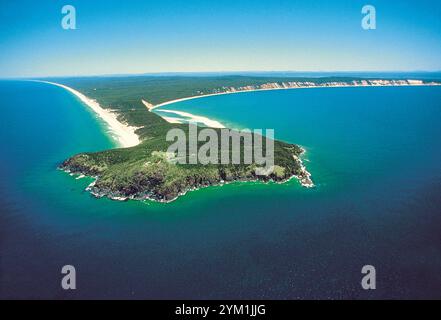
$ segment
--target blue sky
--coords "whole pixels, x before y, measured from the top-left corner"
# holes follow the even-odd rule
[[[441,1],[421,0],[417,1],[397,0],[360,1],[356,0],[338,1],[321,0],[287,1],[268,0],[202,1],[139,1],[135,0],[115,1],[80,0],[64,1],[54,0],[24,1],[0,1],[0,77],[19,77],[135,73],[153,72],[254,71],[413,71],[418,70],[441,71]],[[366,31],[361,28],[361,8],[367,4],[375,5],[377,12],[377,29]],[[61,7],[71,3],[76,9],[77,30],[65,30],[61,28]]]

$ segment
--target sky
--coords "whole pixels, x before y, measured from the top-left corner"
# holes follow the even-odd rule
[[[42,0],[36,1],[17,0],[13,1],[0,1],[0,77],[31,77],[173,72],[286,71],[441,71],[441,1],[437,0],[362,0],[311,0],[295,1],[262,0],[207,1],[187,0],[183,1],[115,0]],[[62,16],[61,8],[68,4],[76,8],[76,30],[66,30],[61,27]],[[363,16],[361,8],[369,4],[376,8],[376,30],[364,30],[361,25]]]

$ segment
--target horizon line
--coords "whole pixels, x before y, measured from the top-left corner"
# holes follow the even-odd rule
[[[73,75],[55,75],[33,76],[16,76],[4,77],[0,76],[0,80],[26,80],[35,79],[58,78],[85,78],[102,77],[147,76],[168,76],[191,75],[191,74],[198,75],[211,75],[215,74],[230,75],[236,75],[258,73],[296,73],[317,74],[322,73],[337,74],[348,73],[346,74],[355,73],[404,73],[441,73],[441,70],[368,70],[370,71],[365,70],[337,71],[338,70],[329,71],[323,70],[325,71],[285,70],[244,70],[240,71],[169,71],[151,72],[129,73],[112,73]]]

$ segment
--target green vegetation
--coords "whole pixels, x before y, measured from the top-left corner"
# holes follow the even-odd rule
[[[151,112],[142,104],[141,99],[157,104],[179,98],[216,92],[223,88],[265,84],[271,82],[302,81],[312,81],[316,83],[323,83],[335,81],[349,81],[354,80],[349,78],[321,78],[317,79],[234,76],[205,77],[165,76],[134,76],[130,77],[95,77],[85,78],[51,79],[53,81],[67,85],[98,101],[103,108],[107,108],[116,112],[120,121],[138,128],[136,132],[142,141],[136,147],[115,149],[92,153],[82,153],[64,161],[60,167],[70,172],[97,177],[96,183],[89,189],[96,197],[107,196],[113,198],[153,199],[160,201],[170,201],[189,190],[201,187],[232,181],[246,181],[255,180],[283,182],[295,175],[303,182],[310,183],[309,175],[302,165],[300,158],[302,150],[299,146],[275,140],[275,169],[270,176],[257,176],[255,172],[256,164],[244,165],[192,165],[172,164],[165,158],[165,153],[170,143],[165,138],[168,131],[173,128],[181,128],[187,132],[188,125],[170,124],[157,115]]]
[[[302,154],[302,149],[297,146],[278,141],[274,141],[276,170],[269,176],[256,176],[255,171],[256,164],[245,165],[220,165],[211,164],[207,165],[195,164],[174,164],[167,160],[166,153],[168,146],[164,135],[146,139],[139,145],[129,148],[108,150],[100,152],[79,154],[63,162],[61,168],[70,172],[88,175],[97,177],[97,182],[89,189],[96,197],[107,196],[113,198],[153,199],[159,201],[170,201],[189,190],[202,187],[235,181],[245,181],[258,180],[267,181],[271,180],[278,181],[285,181],[294,175],[299,176],[303,175],[301,163],[292,156]],[[172,125],[166,124],[165,127],[172,126],[181,126],[184,130],[189,128],[184,125]]]
[[[166,153],[170,143],[166,141],[166,133],[173,128],[181,128],[188,133],[188,125],[170,124],[154,113],[148,111],[141,101],[143,99],[155,105],[172,100],[199,95],[230,91],[234,88],[241,90],[249,88],[267,88],[268,84],[276,87],[291,82],[300,82],[315,85],[326,86],[333,83],[350,84],[354,81],[361,82],[361,78],[337,77],[315,78],[253,76],[146,76],[67,78],[49,80],[67,85],[98,101],[102,107],[115,111],[120,121],[137,128],[136,133],[142,142],[137,146],[76,155],[62,163],[60,168],[70,172],[96,177],[96,183],[88,188],[97,197],[106,196],[117,199],[151,199],[159,201],[170,201],[192,189],[233,181],[246,181],[255,180],[283,182],[295,175],[304,186],[313,186],[310,176],[299,159],[303,151],[299,146],[279,141],[274,141],[274,170],[270,176],[257,176],[255,172],[256,164],[224,165],[192,165],[175,164],[168,161]],[[243,151],[243,141],[240,149]]]

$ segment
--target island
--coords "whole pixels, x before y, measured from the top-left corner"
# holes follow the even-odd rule
[[[161,202],[170,202],[190,191],[205,187],[241,181],[254,181],[282,183],[294,178],[307,188],[315,187],[312,178],[302,160],[306,149],[291,142],[274,140],[274,169],[270,175],[256,175],[256,164],[181,164],[168,161],[167,152],[170,142],[166,141],[167,132],[176,127],[188,132],[188,124],[171,122],[155,113],[155,109],[174,102],[214,95],[263,90],[276,90],[331,87],[400,86],[441,85],[437,82],[430,80],[398,79],[367,79],[340,77],[306,78],[226,75],[214,76],[162,76],[142,75],[137,76],[91,77],[79,78],[45,79],[38,80],[59,86],[71,92],[96,112],[118,136],[121,147],[97,152],[87,152],[75,155],[65,160],[59,165],[59,169],[74,175],[94,177],[94,182],[86,188],[94,197],[106,197],[116,200],[151,200]],[[212,125],[216,130],[220,130],[220,126]]]

